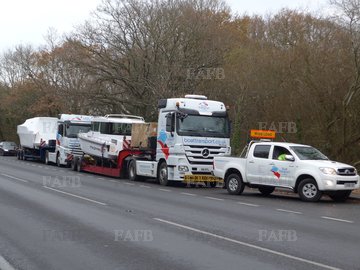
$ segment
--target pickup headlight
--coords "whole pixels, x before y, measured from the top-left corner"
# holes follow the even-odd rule
[[[330,175],[337,175],[337,173],[335,169],[334,168],[320,167],[322,168],[318,168],[322,171],[322,173]]]

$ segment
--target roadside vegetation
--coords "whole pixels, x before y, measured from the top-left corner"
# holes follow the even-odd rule
[[[234,14],[225,3],[219,0],[176,0],[168,1],[108,0],[103,2],[84,24],[65,36],[58,36],[55,29],[49,29],[43,46],[36,48],[22,44],[0,55],[0,140],[17,140],[16,126],[28,118],[36,116],[55,116],[60,113],[103,114],[108,113],[129,113],[144,116],[148,122],[157,118],[156,106],[158,98],[177,97],[193,93],[206,95],[211,99],[221,100],[228,105],[232,121],[232,145],[236,154],[246,142],[249,129],[269,128],[279,131],[278,139],[313,145],[333,159],[350,163],[359,167],[360,163],[360,11],[359,0],[335,0],[328,4],[335,10],[331,16],[320,15],[298,10],[283,10],[267,16],[253,16]]]

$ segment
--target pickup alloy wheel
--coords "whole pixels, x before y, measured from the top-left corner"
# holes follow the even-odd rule
[[[301,200],[309,202],[315,202],[319,200],[321,198],[322,194],[322,193],[318,188],[315,180],[310,178],[306,178],[308,179],[305,179],[300,182],[298,190]]]
[[[235,195],[238,195],[242,193],[245,187],[245,186],[240,175],[235,173],[234,174],[230,174],[230,175],[226,177],[226,186],[228,193]]]

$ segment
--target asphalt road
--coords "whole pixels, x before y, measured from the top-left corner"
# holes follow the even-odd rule
[[[253,190],[246,190],[242,196],[231,196],[222,188],[162,187],[151,181],[141,183],[76,172],[66,168],[59,168],[30,161],[19,161],[12,157],[0,157],[0,270],[13,269],[98,269],[249,269],[360,269],[360,200],[351,200],[346,203],[334,203],[326,198],[318,203],[303,203],[295,196],[275,195],[263,197]]]

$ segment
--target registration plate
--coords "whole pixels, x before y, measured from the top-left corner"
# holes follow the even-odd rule
[[[185,175],[184,178],[184,182],[221,182],[224,181],[220,178],[210,175]]]
[[[353,183],[344,183],[344,187],[348,188],[352,188],[355,187],[355,184]]]

